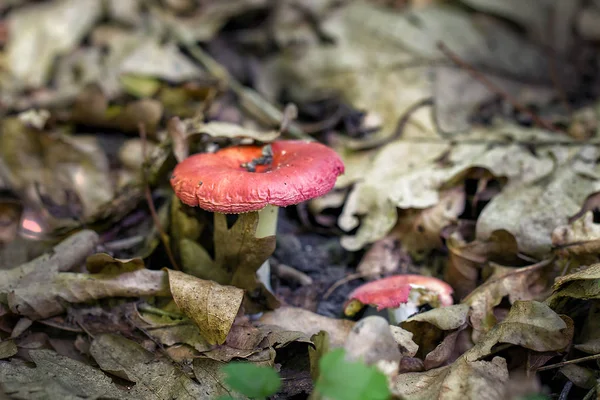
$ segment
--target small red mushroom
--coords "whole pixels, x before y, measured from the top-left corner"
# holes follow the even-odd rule
[[[408,275],[396,275],[370,282],[360,286],[349,295],[349,299],[345,306],[345,315],[352,316],[357,312],[365,305],[371,305],[376,307],[378,312],[384,309],[396,309],[400,308],[404,305],[414,303],[412,309],[419,305],[427,303],[434,305],[448,306],[453,304],[453,300],[452,295],[454,289],[446,283],[436,278],[427,276],[406,274]],[[396,322],[400,322],[404,315],[400,318],[396,318]]]
[[[223,149],[214,153],[205,153],[193,155],[184,160],[175,167],[170,181],[176,195],[183,203],[217,213],[232,214],[240,214],[239,218],[244,218],[245,213],[258,210],[259,218],[256,234],[258,238],[275,235],[277,222],[278,208],[296,204],[325,194],[332,189],[338,176],[344,172],[344,165],[335,151],[324,145],[314,142],[292,141],[277,141],[265,147],[255,146],[236,146]],[[259,271],[259,275],[266,270],[268,278],[268,260]],[[260,279],[269,287],[268,280]]]

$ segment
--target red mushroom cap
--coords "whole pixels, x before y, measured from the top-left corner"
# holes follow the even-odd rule
[[[388,308],[396,308],[408,301],[412,286],[421,286],[438,295],[441,306],[448,306],[453,304],[452,294],[454,289],[446,283],[436,278],[419,275],[412,275],[408,274],[392,276],[364,284],[353,291],[349,296],[349,300],[357,299],[361,303],[376,306],[378,311]]]
[[[198,206],[209,211],[223,213],[240,213],[260,210],[268,205],[285,206],[296,204],[325,194],[333,188],[338,175],[344,172],[344,166],[338,154],[328,147],[319,143],[302,141],[277,141],[271,144],[273,160],[268,166],[258,165],[254,173],[240,166],[262,156],[262,146],[238,146],[226,148],[214,153],[196,154],[184,160],[175,167],[170,181],[178,198],[184,203],[190,206]]]

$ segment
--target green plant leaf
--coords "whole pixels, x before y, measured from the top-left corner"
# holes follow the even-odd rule
[[[251,363],[239,362],[232,362],[222,368],[227,376],[224,382],[234,390],[246,396],[254,398],[265,398],[275,394],[281,386],[281,380],[278,373],[273,369],[269,367],[258,366]]]
[[[316,383],[315,389],[322,395],[335,400],[382,400],[390,398],[391,394],[387,382],[386,376],[374,367],[368,366],[361,362],[350,362],[345,360],[345,351],[342,349],[337,349],[321,357],[319,364],[319,368],[321,373]]]

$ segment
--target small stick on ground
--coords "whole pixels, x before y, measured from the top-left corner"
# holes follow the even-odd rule
[[[188,50],[190,55],[195,59],[215,78],[223,82],[239,97],[241,105],[246,111],[255,117],[273,125],[280,124],[284,119],[284,113],[278,108],[254,90],[246,87],[234,78],[227,70],[200,47],[181,38],[179,38],[182,45]],[[308,135],[295,123],[291,122],[287,128],[287,133],[296,139],[313,141],[314,139]]]
[[[443,42],[438,42],[438,48],[453,62],[458,66],[462,68],[470,74],[475,79],[479,81],[488,88],[491,92],[498,94],[511,104],[514,108],[527,115],[534,121],[537,126],[555,132],[562,132],[562,131],[550,123],[542,119],[519,102],[507,92],[494,83],[474,67],[462,59],[448,48]]]
[[[327,290],[323,296],[323,300],[326,300],[336,289],[345,284],[353,280],[360,279],[368,276],[368,275],[361,273],[355,273],[347,276],[337,281]]]
[[[537,368],[536,372],[542,371],[546,370],[559,368],[566,365],[573,364],[595,360],[600,359],[600,354],[595,354],[597,355],[593,355],[576,359],[566,361]]]
[[[138,127],[141,140],[142,150],[142,155],[144,162],[143,172],[144,188],[145,195],[150,212],[155,226],[159,233],[160,238],[162,242],[170,262],[175,270],[180,271],[180,269],[172,253],[167,235],[162,228],[159,218],[154,205],[149,185],[146,166],[147,158],[146,146],[147,140],[147,136],[144,124],[140,123]]]

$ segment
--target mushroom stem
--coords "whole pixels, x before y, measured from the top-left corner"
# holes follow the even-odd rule
[[[275,235],[276,233],[279,206],[268,205],[260,210],[258,212],[259,217],[255,235],[257,238],[261,238]],[[271,292],[273,291],[270,283],[271,268],[268,258],[257,271],[259,281],[263,283],[267,289]]]

